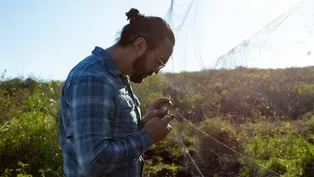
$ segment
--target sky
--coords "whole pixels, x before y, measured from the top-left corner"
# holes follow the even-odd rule
[[[65,80],[71,68],[91,53],[95,46],[105,48],[113,45],[118,34],[127,23],[125,12],[134,7],[140,10],[144,14],[165,17],[170,5],[170,0],[56,0],[52,1],[42,0],[31,0],[27,1],[21,0],[0,0],[0,74],[6,69],[6,77],[26,77],[31,76],[40,79],[48,79]],[[300,2],[300,0],[194,0],[181,30],[176,30],[176,24],[182,21],[185,9],[192,0],[175,0],[172,26],[176,34],[177,40],[173,56],[164,69],[163,72],[193,71],[212,67],[217,59],[247,38],[254,39],[260,39],[261,35],[250,37],[285,12]],[[275,32],[271,33],[271,37],[263,47],[258,47],[264,54],[258,58],[250,54],[249,60],[243,62],[243,59],[232,56],[232,60],[236,60],[247,67],[261,67],[270,68],[314,65],[314,41],[312,30],[314,29],[314,19],[313,10],[308,6],[302,5],[306,8],[300,8],[282,23]],[[312,50],[313,55],[305,55]]]

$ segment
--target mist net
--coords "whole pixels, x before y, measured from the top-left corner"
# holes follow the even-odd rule
[[[237,146],[235,142],[229,142],[233,134],[232,130],[224,127],[224,123],[214,119],[207,119],[211,115],[205,115],[204,112],[220,112],[220,107],[216,104],[223,99],[216,92],[222,95],[223,86],[215,83],[215,75],[222,74],[215,69],[233,69],[241,67],[266,68],[288,67],[313,65],[314,37],[314,0],[300,1],[283,10],[267,20],[260,27],[256,28],[237,38],[231,38],[226,29],[219,29],[223,21],[216,19],[211,19],[211,14],[224,14],[224,10],[230,10],[234,7],[219,8],[211,11],[205,9],[212,5],[211,1],[193,0],[172,0],[165,18],[175,32],[176,42],[174,52],[167,65],[158,76],[168,87],[165,92],[173,98],[175,104],[179,105],[184,102],[189,104],[178,106],[173,112],[176,116],[174,142],[179,144],[184,155],[184,167],[194,176],[235,176],[239,175],[246,176],[279,176],[283,172],[280,168],[276,168],[262,160],[255,159],[254,152]],[[247,27],[236,23],[228,26],[239,33]],[[235,132],[246,127],[235,123]],[[214,85],[214,93],[207,89],[207,85]],[[204,105],[212,105],[218,110],[213,110]],[[193,78],[197,76],[202,78],[201,83]],[[248,139],[233,141],[248,141],[253,136],[247,135]],[[191,75],[185,71],[191,71],[195,74]],[[210,21],[218,23],[206,24]],[[199,70],[203,73],[198,76]],[[230,16],[220,18],[222,19],[231,17]],[[206,96],[199,93],[206,93]],[[302,63],[297,62],[302,59]]]

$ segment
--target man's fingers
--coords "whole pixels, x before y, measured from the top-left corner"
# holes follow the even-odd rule
[[[164,118],[160,119],[160,122],[164,124],[168,124],[172,119],[172,117],[168,115],[167,114]]]
[[[159,108],[158,107],[163,104],[168,103],[170,102],[169,98],[165,97],[162,97],[158,99],[151,105],[155,108]]]
[[[156,111],[154,115],[155,116],[165,115],[167,112],[167,110],[163,109],[158,109],[154,110]]]
[[[146,117],[151,117],[162,116],[166,114],[167,112],[167,110],[161,109],[156,109],[152,111],[151,111],[146,114]]]
[[[172,129],[172,127],[169,123],[167,126],[168,131],[169,133]]]
[[[157,117],[153,117],[148,121],[158,121],[160,119]]]

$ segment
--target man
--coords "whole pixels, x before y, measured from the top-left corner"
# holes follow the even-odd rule
[[[127,16],[130,21],[123,29],[121,35],[116,44],[106,49],[95,47],[91,54],[75,66],[69,74],[63,86],[60,104],[59,135],[64,162],[63,170],[67,177],[95,176],[126,177],[138,177],[142,175],[143,161],[143,153],[149,149],[151,145],[164,139],[172,129],[169,123],[172,118],[159,108],[170,101],[166,98],[160,98],[151,104],[144,116],[142,118],[139,108],[140,104],[138,99],[132,92],[130,82],[141,83],[143,79],[159,71],[167,62],[173,51],[175,39],[172,31],[165,21],[158,17],[140,15],[136,9],[131,9]]]

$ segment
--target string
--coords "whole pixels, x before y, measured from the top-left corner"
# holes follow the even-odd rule
[[[221,67],[229,65],[227,63],[228,61],[230,65],[231,62],[233,62],[229,60],[228,59],[229,56],[236,54],[236,52],[242,51],[244,53],[244,48],[249,48],[253,46],[258,46],[260,50],[261,48],[269,39],[269,38],[274,31],[280,26],[281,26],[284,21],[293,14],[294,11],[304,3],[304,0],[303,0],[297,4],[266,25],[266,26],[262,28],[254,34],[248,38],[244,40],[239,44],[218,58],[215,64],[214,68],[218,68],[219,64]],[[254,37],[264,33],[268,33],[266,37],[263,41],[258,44],[251,43],[253,42],[252,37],[254,40]],[[241,55],[245,58],[247,58],[247,56],[243,56],[244,54]],[[237,61],[233,61],[234,62],[236,62]],[[236,65],[237,64],[233,65],[236,66]]]
[[[263,28],[241,43],[222,56],[218,58],[214,67],[217,68],[219,64],[226,65],[226,63],[231,61],[226,58],[230,55],[236,51],[240,47],[246,47],[250,45],[255,45],[249,43],[253,42],[249,39],[259,34],[269,30],[270,31],[265,40],[262,41],[259,46],[260,47],[265,44],[268,40],[270,35],[291,15],[293,10],[295,10],[297,6],[303,2],[300,3],[284,13]],[[195,129],[199,132],[215,141],[228,149],[263,168],[276,175],[281,176],[278,173],[266,167],[252,159],[237,151],[221,142],[200,129],[198,128],[192,123],[188,120],[177,110],[176,111],[177,113]],[[178,37],[183,26],[186,20],[192,5],[194,1],[191,1],[188,7],[185,11],[183,15],[183,19],[179,25],[175,26],[173,25],[174,30],[177,32],[177,37]],[[177,137],[180,143],[183,147],[185,152],[201,176],[205,176],[203,174],[188,151],[186,151],[185,146],[181,138],[182,137]],[[175,2],[172,0],[169,10],[166,16],[169,22],[173,24],[172,16],[174,11],[174,7]],[[174,82],[175,77],[174,76],[174,61],[172,64],[172,75],[168,76],[169,77],[173,76],[172,81],[167,82]],[[201,64],[204,70],[204,65],[199,49],[198,51],[199,56]],[[194,27],[193,32],[195,36],[195,32],[196,34],[195,27],[195,23],[196,15],[194,15]],[[193,48],[196,52],[196,48],[198,48],[194,42]],[[210,150],[213,153],[219,158],[220,158],[218,154]],[[197,11],[195,7],[194,12]],[[273,23],[278,22],[277,25]],[[180,130],[179,132],[180,136],[181,134]],[[173,61],[173,56],[172,59]]]
[[[201,176],[204,177],[203,173],[201,171],[197,165],[195,161],[190,154],[186,149],[186,147],[182,140],[180,136],[177,136],[177,138],[182,146],[183,146],[183,152],[188,156],[190,160],[193,164],[196,169]]]
[[[267,170],[276,175],[280,176],[280,174],[266,167],[261,164],[260,164],[251,158],[250,158],[239,152],[230,147],[216,139],[207,133],[197,127],[182,115],[178,110],[177,108],[176,110],[177,114],[182,118],[183,118],[185,122],[187,122],[195,129],[203,134],[203,135],[208,137],[212,139],[218,143],[222,145],[235,153],[245,158],[261,167]]]

